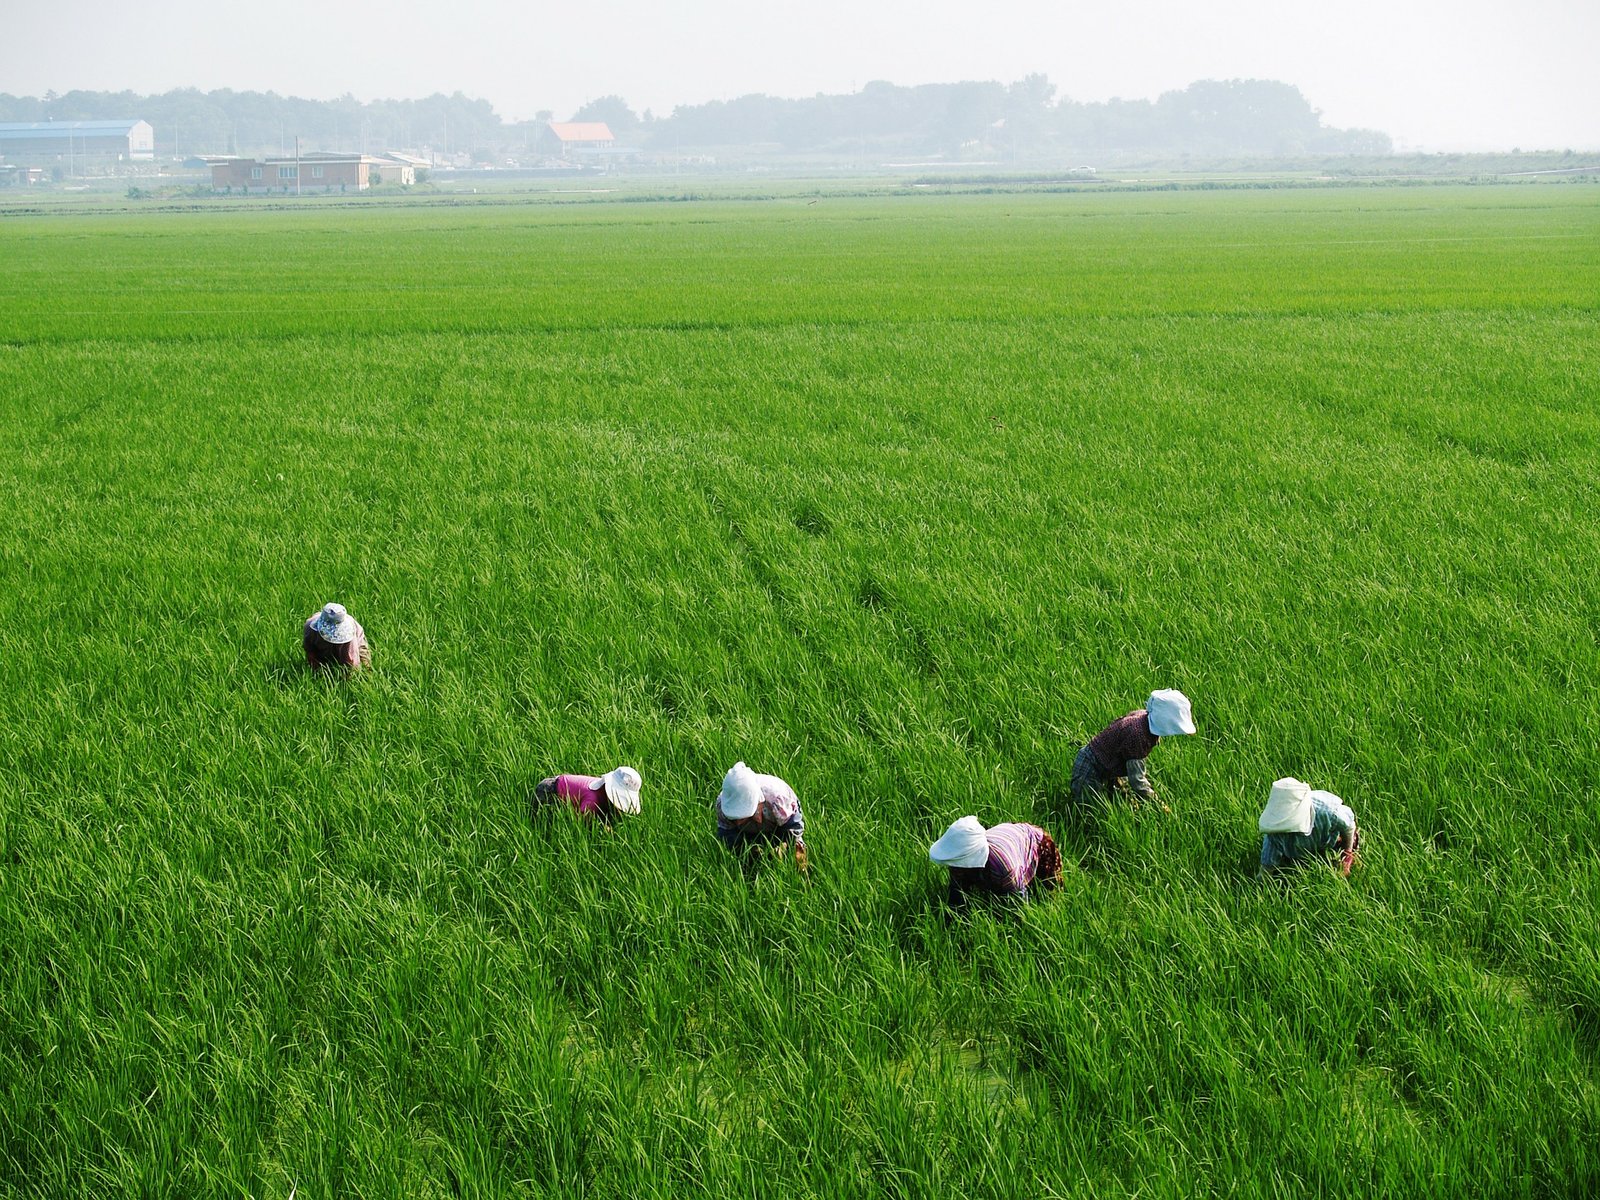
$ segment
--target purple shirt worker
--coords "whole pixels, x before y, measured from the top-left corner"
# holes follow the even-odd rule
[[[1006,823],[986,829],[976,817],[968,815],[953,823],[929,849],[929,859],[950,869],[948,901],[952,908],[962,908],[970,892],[1013,901],[1027,901],[1030,886],[1051,887],[1060,883],[1063,865],[1057,846],[1047,832],[1034,824]]]
[[[339,603],[329,603],[306,620],[303,629],[303,647],[309,667],[339,667],[356,670],[371,664],[371,653],[362,627]]]
[[[571,806],[580,816],[598,820],[609,828],[618,815],[637,815],[640,810],[640,793],[642,782],[639,772],[630,766],[620,766],[600,777],[575,774],[562,774],[541,780],[535,787],[535,805],[562,804]]]
[[[1081,806],[1111,798],[1123,779],[1138,802],[1160,803],[1147,777],[1145,760],[1163,736],[1193,735],[1196,731],[1189,699],[1180,691],[1164,689],[1153,692],[1144,707],[1116,720],[1089,740],[1076,756],[1069,785],[1075,803]]]

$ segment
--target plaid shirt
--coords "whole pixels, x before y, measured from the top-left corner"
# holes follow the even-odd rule
[[[1159,742],[1159,737],[1151,733],[1146,710],[1139,709],[1115,721],[1089,740],[1087,746],[1105,769],[1113,778],[1127,775],[1127,763],[1144,760]]]
[[[1313,822],[1310,834],[1288,833],[1271,833],[1263,835],[1260,862],[1261,869],[1270,871],[1279,870],[1300,862],[1330,855],[1335,851],[1355,847],[1356,821],[1352,808],[1343,803],[1333,806],[1318,797],[1313,800]]]

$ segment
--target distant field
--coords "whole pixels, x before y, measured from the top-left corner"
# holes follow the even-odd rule
[[[0,1190],[15,1196],[848,1196],[1265,1195],[1594,1196],[1600,1187],[1600,189],[1577,186],[316,210],[0,218]],[[963,813],[1045,824],[1069,858],[1065,888],[1023,912],[945,920],[927,842]],[[1066,782],[1078,745],[1161,685],[1193,696],[1200,735],[1158,747],[1150,767],[1173,812],[1073,813]],[[1289,773],[1343,795],[1367,829],[1363,863],[1349,883],[1312,871],[1284,892],[1255,882],[1255,819],[1272,779]],[[787,776],[803,799],[814,877],[740,872],[711,838],[710,800],[734,759]],[[539,776],[627,762],[644,772],[644,814],[612,834],[528,814]],[[341,687],[299,668],[298,623],[325,599],[346,602],[373,638],[375,670]]]

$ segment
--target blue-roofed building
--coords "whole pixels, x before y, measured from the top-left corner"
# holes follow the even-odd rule
[[[18,164],[49,167],[60,166],[74,173],[83,169],[121,162],[148,161],[154,158],[154,132],[150,123],[137,119],[105,121],[61,121],[0,123],[0,157]]]

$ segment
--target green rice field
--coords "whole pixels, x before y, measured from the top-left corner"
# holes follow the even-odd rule
[[[24,1197],[518,1197],[1596,1196],[1600,1170],[1600,187],[1378,189],[332,207],[4,215],[0,230],[0,1195]],[[1024,907],[948,914],[928,843],[961,815],[1043,824],[1064,849],[1065,884]],[[1076,810],[1066,785],[1079,746],[1159,686],[1189,694],[1200,730],[1153,753],[1151,778],[1170,808]],[[1257,881],[1257,812],[1280,775],[1338,792],[1358,813],[1365,841],[1352,878],[1312,868],[1282,887]],[[711,801],[736,758],[791,781],[805,809],[810,879],[777,861],[743,867],[713,839]],[[539,777],[627,763],[644,774],[643,813],[611,832],[529,807]],[[344,682],[304,670],[299,625],[326,600],[345,602],[372,639],[374,668]]]

